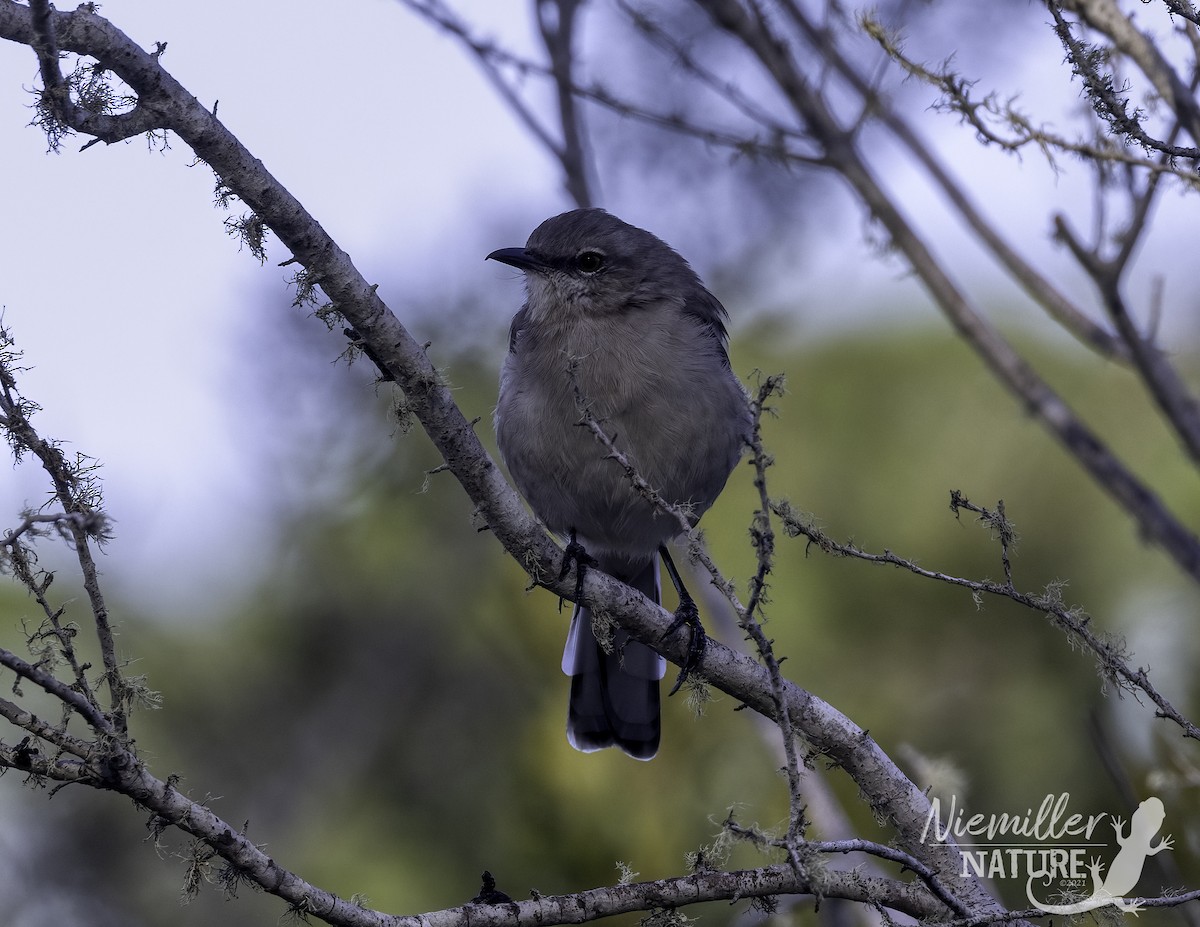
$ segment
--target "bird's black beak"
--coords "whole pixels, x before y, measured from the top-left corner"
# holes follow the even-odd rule
[[[502,248],[494,251],[487,255],[486,259],[493,260],[509,265],[524,271],[544,271],[548,269],[548,265],[542,260],[528,252],[523,248]]]

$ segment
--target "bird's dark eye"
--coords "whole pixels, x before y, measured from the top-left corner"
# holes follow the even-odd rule
[[[591,250],[581,252],[577,257],[576,262],[577,266],[580,271],[587,274],[591,274],[595,273],[601,269],[605,262],[605,257],[601,252]]]

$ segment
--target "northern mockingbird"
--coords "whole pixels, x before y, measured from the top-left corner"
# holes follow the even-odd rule
[[[750,435],[751,419],[745,392],[732,372],[726,350],[725,310],[684,259],[660,239],[599,209],[578,209],[546,220],[531,234],[524,248],[502,248],[487,256],[524,271],[528,299],[513,319],[494,421],[500,452],[515,483],[539,519],[565,540],[579,570],[589,562],[660,603],[658,556],[660,551],[682,600],[676,623],[691,624],[693,645],[704,642],[695,608],[663,544],[680,533],[679,523],[638,494],[601,442],[580,423],[579,395],[607,434],[661,498],[687,510],[693,525],[720,494]],[[659,681],[666,670],[663,658],[618,628],[604,648],[594,634],[589,609],[575,607],[561,667],[572,678],[567,729],[570,744],[586,753],[614,745],[640,760],[655,755],[660,741]]]

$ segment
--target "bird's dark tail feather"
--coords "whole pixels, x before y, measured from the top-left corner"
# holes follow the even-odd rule
[[[660,681],[665,671],[665,661],[650,648],[632,639],[620,628],[614,630],[611,652],[605,653],[593,633],[590,610],[576,606],[563,659],[563,670],[571,679],[567,731],[569,742],[579,751],[590,752],[615,746],[634,758],[648,760],[656,754],[660,740]],[[625,582],[657,603],[661,601],[657,556]]]

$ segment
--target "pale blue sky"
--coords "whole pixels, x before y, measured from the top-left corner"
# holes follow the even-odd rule
[[[109,510],[119,523],[104,566],[118,587],[148,603],[165,594],[187,601],[197,589],[236,590],[268,528],[254,480],[259,477],[238,448],[246,427],[234,388],[237,338],[265,292],[287,293],[277,244],[263,268],[222,232],[223,213],[212,206],[213,177],[176,138],[168,153],[148,152],[142,140],[78,153],[79,139],[50,155],[40,131],[27,126],[37,66],[28,48],[0,44],[0,149],[4,154],[7,220],[0,224],[0,306],[32,369],[21,378],[25,394],[43,405],[39,428],[103,462]],[[100,11],[145,47],[167,40],[163,64],[206,105],[220,100],[219,116],[329,230],[398,312],[404,310],[405,280],[427,293],[433,268],[463,287],[495,285],[499,328],[521,298],[511,275],[481,259],[493,247],[518,244],[539,219],[566,208],[555,167],[523,132],[461,49],[390,0],[214,0],[190,4],[108,0]],[[858,211],[848,204],[843,214],[821,218],[822,236],[781,261],[777,281],[759,288],[769,305],[806,304],[805,324],[875,317],[880,298],[922,318],[934,315],[898,265],[869,259]],[[916,112],[956,169],[983,181],[992,215],[1048,269],[1065,264],[1048,237],[1050,203],[1079,204],[1086,177],[1069,172],[1055,179],[1032,153],[1023,161],[982,150],[952,119]],[[1063,111],[1080,104],[1047,28],[1013,51],[1003,90],[1023,89],[1030,105]],[[1138,281],[1144,288],[1152,272],[1194,260],[1195,210],[1191,203],[1166,209],[1159,244]],[[456,7],[496,37],[522,51],[532,47],[526,2],[463,0]],[[947,215],[921,179],[885,155],[877,161],[911,214],[928,230],[945,232]],[[0,465],[0,526],[12,524],[24,503],[41,501],[43,481],[30,467],[14,472]],[[684,249],[690,230],[647,197],[619,199],[612,208]],[[1001,280],[962,234],[939,235],[937,246],[965,276]],[[1193,294],[1167,288],[1168,307],[1194,312]]]
[[[212,206],[214,178],[176,137],[167,153],[148,152],[142,140],[78,151],[81,140],[69,140],[58,155],[47,154],[45,139],[29,122],[36,63],[28,48],[0,44],[0,135],[6,174],[6,221],[0,224],[0,304],[30,367],[20,385],[45,408],[36,421],[42,431],[102,460],[108,508],[120,524],[106,562],[116,580],[150,576],[186,597],[196,588],[225,588],[225,574],[246,572],[222,537],[255,538],[255,489],[236,445],[238,408],[230,383],[241,319],[274,286],[282,298],[286,273],[274,265],[288,256],[275,242],[262,268],[221,229],[225,214]],[[464,218],[473,201],[487,193],[499,205],[525,197],[556,209],[552,169],[494,100],[472,62],[391,0],[355,0],[335,5],[315,0],[222,0],[191,5],[114,0],[101,11],[145,48],[166,39],[165,66],[206,105],[219,100],[219,116],[308,207],[373,280],[424,276],[432,253],[460,237],[477,253],[463,272],[485,274],[482,256],[495,245],[474,238]],[[25,501],[41,501],[44,481],[30,466],[13,474],[6,462],[0,470],[0,524],[12,524]],[[526,45],[525,18],[496,15],[503,4],[481,4],[478,11],[507,42]],[[186,562],[195,556],[204,567],[198,576]]]

